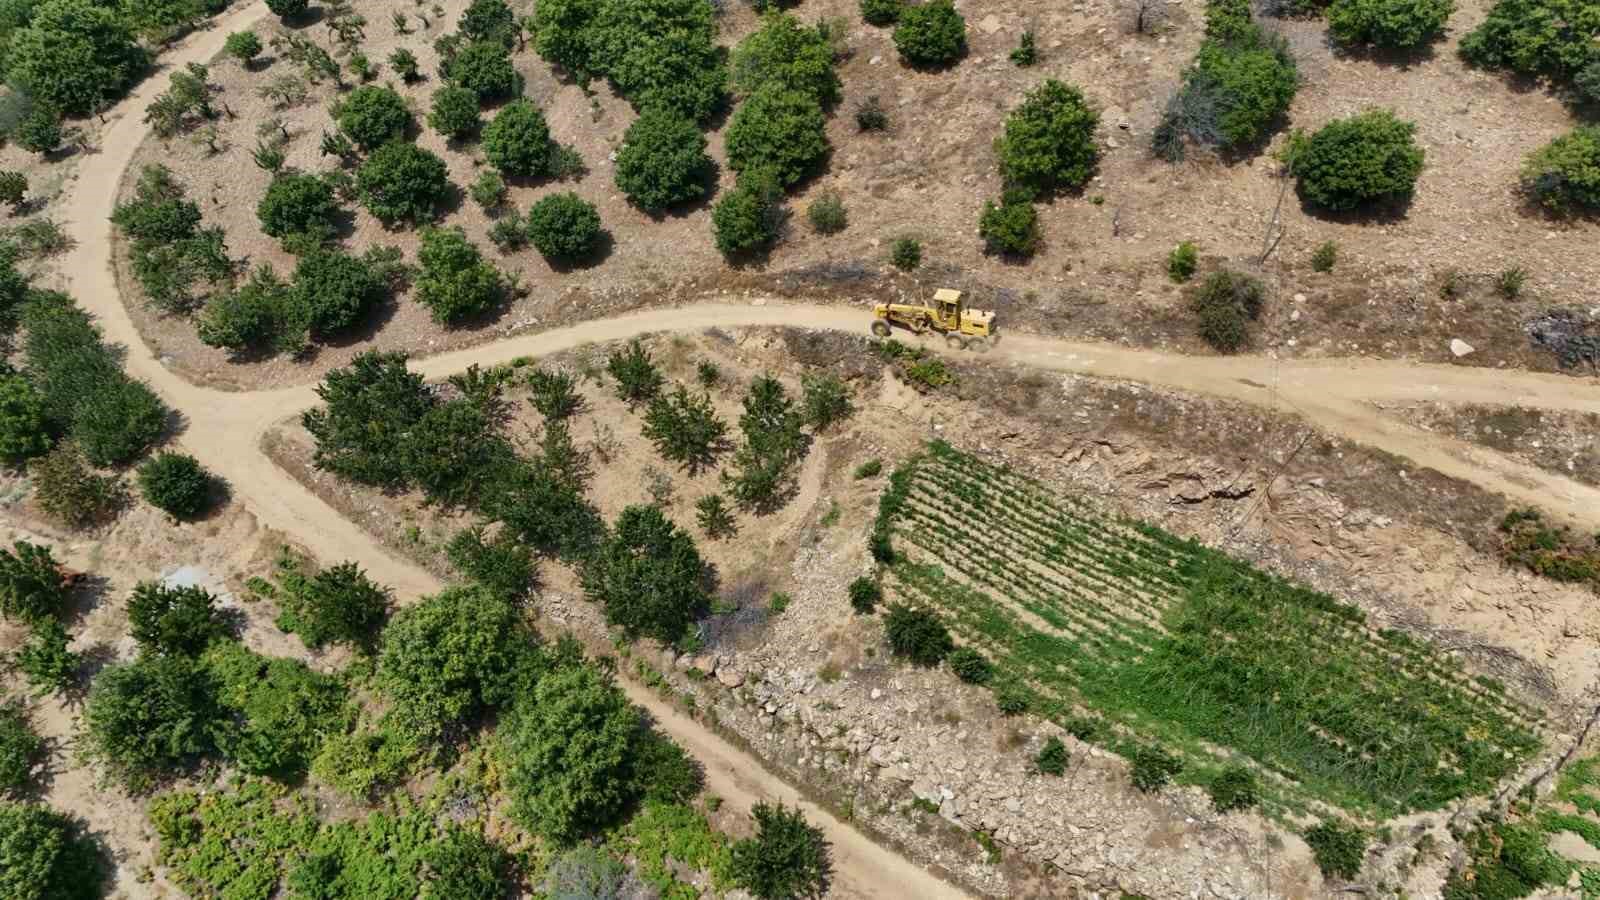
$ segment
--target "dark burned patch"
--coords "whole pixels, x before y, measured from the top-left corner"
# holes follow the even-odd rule
[[[807,330],[799,328],[780,328],[779,333],[791,358],[810,368],[827,370],[845,379],[874,378],[881,372],[883,367],[877,356],[871,352],[870,342],[865,334],[855,335],[837,332]]]

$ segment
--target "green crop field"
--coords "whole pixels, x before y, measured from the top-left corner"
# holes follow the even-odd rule
[[[1256,771],[1269,812],[1303,812],[1320,800],[1362,817],[1385,818],[1487,790],[1539,749],[1537,717],[1489,679],[1472,677],[1444,652],[1398,632],[1374,630],[1354,607],[1143,523],[1111,516],[938,442],[897,469],[881,502],[873,548],[890,560],[886,585],[905,602],[937,608],[962,643],[980,650],[995,665],[996,682],[1027,695],[1031,710],[1126,755],[1155,744],[1184,761],[1182,780],[1203,784],[1226,764],[1246,764]]]

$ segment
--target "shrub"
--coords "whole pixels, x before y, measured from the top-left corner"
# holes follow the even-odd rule
[[[488,231],[489,240],[503,253],[510,253],[525,247],[528,242],[527,224],[520,212],[512,208],[496,219]]]
[[[792,809],[760,802],[750,812],[757,825],[756,835],[735,842],[732,846],[730,872],[734,882],[760,900],[781,900],[822,897],[828,892],[832,874],[829,846],[820,829],[808,823],[798,808]]]
[[[484,130],[482,144],[486,157],[492,165],[504,174],[523,177],[530,177],[545,173],[549,164],[551,144],[549,130],[542,112],[530,101],[519,99],[505,105]]]
[[[594,558],[583,566],[582,579],[586,594],[603,605],[606,619],[630,638],[643,635],[668,643],[678,640],[707,601],[703,585],[705,567],[690,535],[671,523],[657,506],[629,506],[620,514],[610,535],[603,541]]]
[[[1331,240],[1320,245],[1314,252],[1311,258],[1311,265],[1314,272],[1327,272],[1332,270],[1337,260],[1337,244]]]
[[[1511,267],[1499,273],[1495,279],[1495,290],[1503,299],[1514,300],[1520,296],[1526,282],[1526,271],[1519,267]]]
[[[515,602],[524,599],[536,581],[536,566],[530,549],[519,542],[510,530],[502,528],[492,540],[486,539],[483,527],[462,529],[453,537],[446,549],[451,565],[468,578],[489,588],[505,599]]]
[[[693,121],[669,109],[653,108],[642,112],[626,132],[615,162],[615,179],[617,186],[635,205],[650,212],[668,209],[704,197],[713,176],[714,164],[706,153],[706,138]]]
[[[215,605],[216,597],[198,586],[169,587],[159,582],[141,582],[136,586],[127,603],[129,632],[144,653],[196,657],[214,640],[230,635]]]
[[[1573,85],[1574,89],[1581,100],[1591,105],[1600,104],[1600,59],[1596,59],[1583,67],[1574,78]]]
[[[16,700],[0,704],[0,793],[16,792],[25,787],[30,780],[33,768],[42,759],[45,748],[43,740],[32,730],[26,707]],[[0,883],[5,883],[6,874],[0,869]]]
[[[391,703],[391,716],[397,731],[418,745],[435,742],[469,719],[509,702],[526,688],[536,661],[532,638],[516,608],[484,586],[452,587],[396,614],[382,634],[376,672],[376,683]]]
[[[891,263],[897,268],[903,271],[912,271],[920,266],[922,259],[922,252],[920,242],[913,238],[903,237],[896,240],[891,244],[889,258]]]
[[[1081,91],[1051,78],[1029,93],[1022,104],[1008,116],[1003,134],[995,143],[1000,172],[1007,184],[1042,194],[1081,187],[1093,174],[1099,154],[1092,139],[1100,117],[1088,105]]]
[[[626,350],[613,352],[608,358],[607,370],[616,382],[618,396],[632,405],[653,399],[658,393],[664,380],[649,354],[636,338],[630,342]]]
[[[403,98],[393,90],[383,87],[365,85],[352,90],[334,109],[334,117],[342,132],[364,151],[369,151],[389,142],[401,139],[413,123],[413,117]]]
[[[559,421],[571,416],[583,407],[583,396],[576,391],[577,379],[567,371],[552,371],[540,368],[529,373],[527,381],[531,396],[530,401],[547,421]]]
[[[613,857],[604,848],[581,844],[562,853],[553,860],[539,886],[551,897],[563,900],[582,900],[586,898],[619,898],[650,897],[653,889],[644,882],[635,871]]]
[[[802,375],[802,405],[804,421],[818,432],[826,431],[830,426],[851,416],[854,412],[849,391],[837,376],[830,374],[808,375]]]
[[[177,519],[189,519],[199,516],[209,507],[213,478],[193,456],[169,451],[162,451],[142,464],[138,469],[137,478],[141,493],[146,501]]]
[[[1258,317],[1265,301],[1265,287],[1257,278],[1226,270],[1221,270],[1210,275],[1191,296],[1190,304],[1197,317],[1200,335],[1217,350],[1227,353],[1236,352],[1248,343],[1248,323]]]
[[[401,78],[404,83],[411,84],[419,80],[421,76],[418,61],[413,52],[406,48],[402,47],[394,50],[387,59],[388,63]]]
[[[512,10],[505,0],[472,0],[462,15],[458,25],[461,34],[471,41],[500,41],[508,50],[514,45],[519,28]]]
[[[0,201],[12,207],[13,213],[19,212],[26,203],[26,195],[28,188],[28,179],[23,173],[15,171],[0,171]]]
[[[304,316],[312,335],[324,338],[342,333],[360,324],[389,293],[382,266],[371,251],[361,259],[339,251],[318,249],[301,256],[295,270],[291,304]]]
[[[1438,37],[1454,9],[1454,0],[1334,0],[1327,10],[1329,31],[1336,41],[1346,44],[1368,44],[1388,48],[1415,48]]]
[[[1030,29],[1024,31],[1021,36],[1018,47],[1010,53],[1009,58],[1014,64],[1020,67],[1029,67],[1035,64],[1038,58],[1034,32]]]
[[[670,395],[658,395],[651,400],[645,415],[643,436],[652,441],[663,458],[683,465],[692,475],[715,463],[716,454],[725,446],[727,425],[716,413],[708,393],[693,396],[681,385]]]
[[[49,453],[30,462],[28,470],[39,507],[49,517],[71,528],[85,528],[108,521],[120,510],[126,501],[125,491],[120,480],[114,476],[96,474],[88,466],[83,453],[76,445],[69,442],[59,445]]]
[[[887,113],[883,108],[881,101],[877,95],[871,95],[864,100],[856,110],[856,121],[859,131],[883,131],[887,129],[889,122]]]
[[[309,7],[309,0],[267,0],[267,6],[270,12],[278,16],[281,21],[287,21],[301,17],[306,13]]]
[[[53,107],[35,106],[17,125],[12,135],[18,146],[25,150],[43,155],[49,154],[59,148],[64,138],[60,114]]]
[[[497,208],[504,203],[507,193],[507,185],[498,172],[486,169],[470,186],[469,193],[474,201],[486,211]]]
[[[432,876],[426,896],[430,900],[442,900],[445,896],[457,900],[501,900],[505,895],[516,860],[504,849],[484,836],[481,831],[452,822],[446,825],[443,835],[426,847],[424,859]],[[469,11],[483,4],[484,0],[478,0]]]
[[[1008,191],[1000,203],[986,201],[979,222],[979,234],[985,242],[985,250],[990,253],[1023,257],[1032,256],[1037,250],[1041,239],[1039,231],[1037,212],[1033,204],[1015,192]]]
[[[9,900],[95,900],[101,896],[106,878],[103,865],[91,840],[75,821],[42,805],[0,801],[0,884]]]
[[[480,252],[459,227],[424,229],[418,255],[420,270],[415,283],[418,300],[430,309],[434,320],[442,324],[452,324],[484,314],[502,301],[505,291],[504,279],[494,266],[484,261]]]
[[[601,234],[601,224],[598,212],[592,204],[570,191],[546,196],[532,206],[528,214],[528,233],[535,247],[548,259],[567,262],[583,259],[595,251]]]
[[[897,23],[905,6],[904,0],[860,0],[859,6],[863,21],[873,26],[884,27]]]
[[[818,170],[829,150],[822,107],[816,97],[806,92],[768,84],[754,93],[735,111],[728,126],[725,143],[729,168],[742,174],[758,169],[771,172],[782,186],[790,186]]]
[[[1460,44],[1460,53],[1469,63],[1488,68],[1507,68],[1527,76],[1546,76],[1561,80],[1569,79],[1594,62],[1593,36],[1600,27],[1600,10],[1582,0],[1498,0],[1482,24],[1463,38]]]
[[[802,26],[794,16],[774,11],[763,16],[761,26],[737,45],[731,56],[731,82],[739,94],[752,95],[764,89],[796,90],[809,95],[822,104],[831,104],[839,98],[840,82],[834,70],[834,53],[827,34],[819,28]]]
[[[1191,241],[1184,241],[1179,243],[1169,255],[1167,269],[1170,278],[1175,282],[1181,283],[1189,280],[1196,271],[1198,260],[1198,252],[1196,247]]]
[[[1398,120],[1387,110],[1374,110],[1350,118],[1331,122],[1308,139],[1296,137],[1290,155],[1300,194],[1319,206],[1335,211],[1346,211],[1377,202],[1409,199],[1424,164],[1424,151],[1413,142],[1414,124]]]
[[[1316,863],[1326,878],[1354,879],[1359,873],[1363,863],[1367,844],[1367,837],[1360,829],[1335,821],[1325,821],[1307,830],[1303,836],[1312,851]]]
[[[780,237],[784,215],[782,190],[775,175],[765,170],[740,175],[734,189],[722,196],[711,210],[716,248],[727,258],[737,258],[757,254],[769,249]]]
[[[45,420],[43,399],[30,382],[21,375],[0,376],[0,459],[13,464],[20,463],[49,451],[51,443]]]
[[[1060,776],[1064,774],[1069,757],[1064,744],[1058,737],[1052,736],[1046,742],[1035,758],[1035,765],[1039,772],[1050,775]]]
[[[938,665],[953,648],[953,642],[946,627],[937,613],[931,609],[910,607],[900,604],[891,604],[885,620],[886,636],[894,653],[907,658],[916,665],[929,667]]]
[[[1259,792],[1257,781],[1253,773],[1244,766],[1227,766],[1213,778],[1207,786],[1207,790],[1216,811],[1225,812],[1249,808],[1258,804]]]
[[[1557,138],[1528,156],[1524,163],[1520,176],[1522,189],[1544,206],[1559,213],[1600,210],[1600,126],[1584,126]]]
[[[442,160],[433,153],[409,143],[396,142],[382,146],[362,163],[356,174],[356,192],[363,205],[385,225],[391,227],[403,221],[414,224],[433,220],[435,207],[444,200],[449,191],[447,168]]]
[[[992,663],[980,652],[970,647],[959,647],[951,652],[946,659],[952,670],[961,681],[971,684],[986,684],[992,677],[994,671]]]
[[[56,618],[35,622],[28,638],[16,655],[15,663],[35,692],[67,691],[72,685],[81,662],[80,657],[68,649],[70,637],[63,625]]]
[[[316,648],[335,643],[343,643],[358,649],[371,649],[388,613],[392,600],[389,590],[370,580],[355,562],[345,562],[306,576],[296,564],[280,564],[283,574],[280,580],[280,613],[276,625],[286,632],[298,634],[307,646]]]
[[[142,656],[134,662],[108,666],[96,676],[84,710],[86,755],[104,766],[110,775],[131,790],[142,791],[214,749],[216,732],[222,721],[208,681],[195,662],[183,656]]]
[[[848,588],[848,596],[852,608],[856,613],[865,615],[873,613],[883,598],[882,588],[875,579],[865,576],[861,576],[852,581]]]
[[[303,235],[319,242],[331,236],[340,208],[332,189],[326,181],[316,176],[298,172],[286,172],[275,176],[257,207],[257,215],[265,234],[280,238]]]
[[[563,668],[540,679],[530,695],[517,704],[508,723],[500,729],[500,753],[504,766],[506,791],[511,801],[511,816],[522,825],[556,843],[567,843],[615,822],[631,799],[629,771],[640,731],[639,713],[619,690],[594,667],[580,664]]]
[[[31,623],[60,616],[68,597],[62,578],[62,570],[49,547],[18,540],[13,543],[11,551],[0,547],[0,614],[9,619]]]
[[[233,32],[227,36],[224,46],[224,52],[238,60],[245,67],[250,67],[261,52],[263,48],[262,42],[253,31]]]
[[[523,80],[512,65],[507,48],[499,42],[482,41],[469,44],[458,51],[443,64],[443,74],[448,83],[470,90],[483,102],[515,97],[523,91]]]
[[[48,0],[34,9],[27,25],[14,32],[6,54],[6,75],[11,84],[31,97],[38,109],[49,109],[72,115],[87,115],[108,98],[120,97],[148,68],[149,56],[135,41],[133,34],[112,9],[86,0]]]
[[[324,404],[302,414],[302,423],[317,444],[312,463],[318,468],[364,485],[396,487],[408,482],[403,459],[397,450],[404,436],[410,432],[432,406],[432,398],[419,375],[408,371],[404,354],[369,351],[358,355],[349,366],[330,371],[316,391]]]
[[[1172,162],[1182,158],[1184,137],[1225,150],[1239,150],[1259,142],[1287,110],[1298,88],[1298,71],[1285,42],[1270,36],[1248,20],[1247,10],[1244,18],[1232,23],[1224,37],[1210,37],[1203,43],[1178,92],[1173,96],[1153,137],[1153,151]]]
[[[807,216],[814,230],[821,234],[832,234],[844,230],[848,223],[848,213],[842,200],[836,192],[828,192],[821,195],[808,206]]]
[[[1182,769],[1182,762],[1160,748],[1152,746],[1145,746],[1136,749],[1131,758],[1133,783],[1138,790],[1147,793],[1154,792],[1169,783]]]
[[[428,119],[429,126],[448,138],[458,140],[470,137],[478,132],[482,125],[480,114],[480,102],[477,94],[466,88],[453,85],[447,85],[434,92]]]
[[[966,53],[965,20],[955,9],[952,0],[928,0],[923,4],[903,7],[898,18],[898,24],[893,33],[893,41],[903,60],[913,66],[937,67],[952,64]]]
[[[211,297],[196,324],[198,337],[205,344],[237,351],[270,351],[297,354],[306,350],[309,324],[305,311],[297,306],[290,286],[282,282],[269,265],[261,265],[246,283],[235,290]]]
[[[341,734],[349,724],[344,686],[338,677],[315,672],[297,660],[260,656],[234,640],[213,643],[201,660],[205,676],[213,682],[219,708],[230,716],[229,726],[218,735],[218,750],[245,773],[294,779],[305,774],[327,734]]]

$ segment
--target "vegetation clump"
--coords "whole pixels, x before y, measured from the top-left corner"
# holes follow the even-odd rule
[[[419,273],[415,281],[418,300],[430,309],[434,320],[443,324],[455,324],[483,315],[502,301],[505,291],[504,277],[492,264],[484,260],[480,251],[459,227],[425,229],[422,234],[422,245],[418,251]]]
[[[147,52],[137,44],[131,28],[119,18],[114,8],[84,0],[48,0],[34,8],[25,25],[12,34],[5,55],[5,73],[10,84],[30,97],[38,107],[70,115],[89,115],[107,100],[119,97],[145,73],[151,61]]]
[[[178,519],[192,519],[204,513],[210,506],[213,478],[193,456],[163,450],[139,466],[137,477],[141,493],[146,501]]]
[[[338,102],[333,111],[334,117],[342,132],[364,151],[370,151],[386,143],[403,138],[414,122],[412,115],[403,98],[390,88],[365,85],[356,88]]]
[[[861,576],[852,581],[848,588],[848,596],[852,609],[859,614],[866,615],[875,612],[877,606],[883,599],[882,588],[875,579],[865,576]]]
[[[583,259],[594,253],[602,234],[600,216],[594,206],[574,193],[566,192],[547,195],[530,208],[527,219],[527,230],[534,246],[548,259],[569,263]]]
[[[1035,758],[1035,765],[1039,772],[1049,775],[1060,776],[1064,774],[1069,758],[1064,744],[1058,737],[1052,736],[1046,742]]]
[[[592,560],[585,564],[581,575],[587,596],[603,605],[607,621],[631,637],[649,636],[668,644],[679,639],[708,601],[704,587],[705,567],[691,536],[667,519],[658,506],[633,506],[625,508]]]
[[[947,66],[959,60],[966,52],[966,21],[955,9],[952,0],[927,0],[920,4],[903,6],[899,11],[893,36],[894,43],[903,60],[912,66],[931,67]]]
[[[1600,28],[1600,9],[1582,0],[1497,0],[1482,24],[1464,36],[1460,44],[1460,54],[1471,64],[1486,68],[1503,68],[1527,76],[1548,78],[1558,83],[1570,82],[1592,69],[1596,61],[1593,36]]]
[[[1173,163],[1183,159],[1187,141],[1227,152],[1240,152],[1259,143],[1286,112],[1298,88],[1299,78],[1294,59],[1283,39],[1265,32],[1250,16],[1248,5],[1211,0],[1206,7],[1207,35],[1152,136],[1152,153]]]
[[[437,207],[443,202],[449,191],[448,173],[444,162],[437,155],[408,142],[393,142],[380,147],[365,160],[356,171],[355,190],[363,206],[386,226],[393,227],[401,223],[418,224],[432,221]]]
[[[1169,255],[1167,268],[1169,277],[1175,282],[1181,283],[1189,280],[1195,272],[1198,264],[1198,249],[1191,241],[1184,241],[1179,243]]]
[[[1325,877],[1352,880],[1358,875],[1362,866],[1367,845],[1367,837],[1359,828],[1329,819],[1309,829],[1304,834],[1304,838],[1311,849],[1316,863]]]
[[[1558,213],[1591,212],[1600,211],[1600,126],[1580,126],[1531,153],[1523,164],[1520,180],[1523,191],[1546,208]]]
[[[954,645],[948,630],[939,615],[933,610],[896,603],[890,605],[884,621],[886,635],[891,648],[896,655],[904,656],[916,665],[929,667],[937,665],[953,650]]]
[[[1041,240],[1037,210],[1027,198],[1028,191],[1012,191],[1005,192],[1000,202],[986,201],[979,220],[979,235],[984,240],[986,252],[1023,258],[1031,256],[1038,250]]]
[[[1099,155],[1092,137],[1100,119],[1078,88],[1050,78],[1028,94],[1021,105],[1007,117],[1004,131],[995,144],[1001,176],[1009,187],[1025,190],[1037,196],[1079,188],[1093,175]]]
[[[738,107],[729,122],[726,138],[728,166],[739,174],[756,170],[769,173],[784,187],[791,186],[816,171],[829,150],[822,107],[814,94],[773,83],[761,87]]]
[[[1415,125],[1399,120],[1388,110],[1373,110],[1350,118],[1331,122],[1307,138],[1296,135],[1290,149],[1291,165],[1300,195],[1324,209],[1341,212],[1380,203],[1409,200],[1424,163],[1424,152],[1414,142]]]
[[[434,92],[427,121],[431,128],[453,140],[462,140],[477,134],[481,128],[480,102],[477,94],[469,89],[454,85],[446,85]]]
[[[542,112],[531,101],[519,99],[505,105],[483,130],[482,146],[489,163],[506,175],[526,178],[545,174],[549,166],[551,155],[551,141],[548,126]]]
[[[1251,276],[1225,269],[1213,273],[1204,280],[1191,296],[1190,305],[1196,316],[1200,336],[1214,348],[1223,353],[1234,353],[1244,348],[1249,343],[1249,323],[1258,318],[1265,302],[1265,287],[1259,280]]]
[[[715,167],[706,152],[707,140],[692,120],[669,109],[646,109],[629,127],[617,152],[615,175],[617,187],[638,207],[648,212],[657,212],[679,207],[704,197],[708,191]]]
[[[774,245],[780,236],[785,216],[782,188],[775,174],[764,169],[741,175],[733,189],[725,193],[714,206],[712,212],[714,238],[718,250],[727,258],[737,259],[758,254]]]
[[[106,875],[93,843],[78,822],[43,805],[0,800],[0,886],[5,887],[7,897],[16,900],[94,900],[101,896]]]
[[[1371,45],[1384,48],[1409,49],[1419,47],[1439,37],[1455,7],[1454,0],[1421,0],[1417,2],[1390,0],[1334,0],[1327,9],[1329,32],[1339,43]]]
[[[819,898],[826,895],[831,881],[832,867],[828,845],[820,829],[808,823],[799,809],[771,805],[763,802],[756,805],[751,812],[757,827],[756,834],[733,844],[731,871],[735,882],[760,900],[786,900],[790,898]]]

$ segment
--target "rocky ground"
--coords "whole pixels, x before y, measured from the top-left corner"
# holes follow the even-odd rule
[[[1421,428],[1478,443],[1545,469],[1588,484],[1600,484],[1600,416],[1508,407],[1492,407],[1473,405],[1417,404],[1388,407],[1386,412]]]

